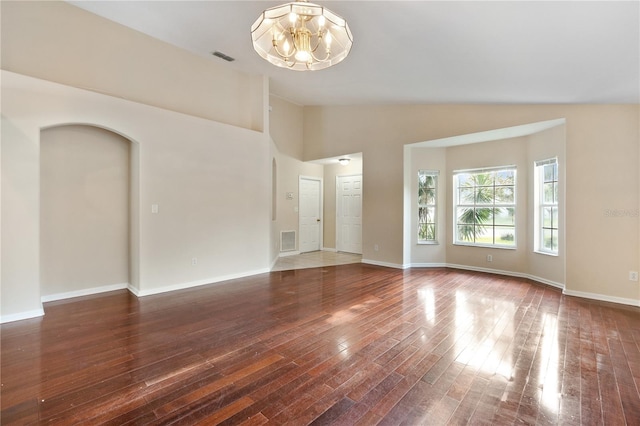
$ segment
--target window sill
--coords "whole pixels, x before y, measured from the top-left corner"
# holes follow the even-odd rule
[[[552,252],[548,252],[536,250],[534,250],[534,253],[543,255],[548,256],[554,257],[558,257],[560,255],[556,252],[557,253]]]
[[[439,245],[439,242],[437,241],[419,241],[418,240],[417,245]]]
[[[496,249],[509,250],[516,250],[517,246],[492,245],[473,244],[469,244],[454,242],[453,245],[456,246],[471,247]]]

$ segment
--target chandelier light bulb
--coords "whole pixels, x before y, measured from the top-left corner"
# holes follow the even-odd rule
[[[327,32],[324,38],[325,43],[327,50],[329,50],[331,46],[332,41],[332,37],[331,33],[327,31]]]
[[[298,50],[295,55],[295,59],[300,62],[307,62],[311,58],[311,54],[309,52],[302,50]]]

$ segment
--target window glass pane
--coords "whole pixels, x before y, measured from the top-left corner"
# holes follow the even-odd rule
[[[542,226],[545,228],[551,228],[552,226],[552,207],[544,207],[542,210],[543,215],[542,222]]]
[[[551,249],[555,252],[559,251],[558,250],[558,230],[555,230],[555,229],[551,231],[552,238],[552,242]]]
[[[461,173],[456,175],[459,187],[468,186],[473,186],[473,183],[471,174],[467,173]]]
[[[496,173],[496,185],[514,185],[515,183],[515,170],[504,170]]]
[[[555,185],[552,183],[544,183],[543,188],[544,194],[543,203],[547,204],[551,204],[554,203],[555,195]]]
[[[459,204],[473,204],[474,196],[474,192],[473,188],[469,187],[462,187],[464,188],[459,188],[458,193],[458,199]]]
[[[496,227],[496,244],[504,245],[509,246],[515,246],[515,227]]]
[[[424,241],[430,239],[428,238],[429,232],[429,227],[433,225],[423,224],[419,224],[418,227],[418,236],[419,240]]]
[[[428,188],[426,194],[426,204],[431,205],[435,205],[436,203],[435,195],[436,196],[435,188]]]
[[[548,229],[543,229],[542,234],[542,248],[545,250],[549,251],[553,250],[553,244],[552,246],[553,238],[552,230]]]
[[[426,231],[426,235],[425,239],[428,240],[435,240],[435,224],[427,224],[426,226],[425,224]]]
[[[485,224],[490,224],[493,218],[493,209],[491,208],[476,208],[474,214],[474,220],[476,224],[484,225]]]
[[[552,227],[554,228],[558,228],[558,208],[556,207],[552,207]]]
[[[458,225],[457,228],[457,241],[466,242],[474,242],[474,225]]]
[[[494,211],[494,224],[502,226],[515,226],[515,208],[495,208]]]
[[[558,202],[558,183],[556,182],[554,183],[554,187],[553,200],[554,204],[557,204]]]
[[[420,207],[418,210],[418,219],[419,223],[434,223],[435,221],[435,207]]]
[[[495,188],[495,202],[498,204],[510,204],[515,202],[514,194],[514,186],[500,186]]]
[[[494,190],[493,186],[480,186],[476,187],[475,196],[475,200],[476,204],[493,204],[494,198]]]
[[[543,166],[544,168],[544,182],[551,182],[557,180],[556,178],[557,168],[557,163],[552,163],[554,164],[548,164]]]
[[[458,225],[459,224],[471,224],[475,223],[475,213],[473,208],[459,208],[458,207],[456,216]]]
[[[421,205],[428,204],[429,195],[430,190],[428,189],[423,186],[419,188],[418,197],[418,204]]]
[[[473,174],[473,180],[476,186],[493,186],[494,182],[495,172],[487,172],[483,173],[479,173]]]
[[[494,244],[493,235],[493,227],[490,227],[478,225],[475,230],[476,233],[475,238],[475,242],[478,244]]]

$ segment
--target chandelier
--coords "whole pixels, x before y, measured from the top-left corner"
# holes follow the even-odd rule
[[[264,10],[251,27],[253,46],[259,55],[276,66],[299,71],[324,69],[340,62],[348,55],[353,41],[351,32],[345,19],[335,14],[322,6],[302,0],[281,5]]]

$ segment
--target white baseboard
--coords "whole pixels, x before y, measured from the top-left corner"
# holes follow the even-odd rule
[[[361,262],[362,263],[378,266],[389,267],[389,268],[400,269],[405,269],[410,266],[400,264],[396,264],[367,259],[362,259]]]
[[[279,258],[279,256],[276,256],[272,261],[270,266],[269,268],[270,272],[275,266],[276,265]]]
[[[139,290],[133,293],[137,296],[142,297],[157,294],[186,289],[206,285],[213,284],[221,282],[270,272],[269,268],[262,269],[241,273],[215,277],[199,280],[156,288]]]
[[[28,311],[7,315],[3,315],[0,319],[0,323],[4,324],[5,323],[34,318],[44,316],[44,310],[42,308],[34,310]]]
[[[140,297],[140,293],[139,289],[135,287],[130,284],[127,287],[128,291],[135,295],[136,297]]]
[[[610,302],[638,307],[640,307],[640,301],[632,299],[618,297],[614,296],[610,296],[594,293],[584,292],[564,289],[562,293],[568,296],[572,296],[590,299],[607,302]]]
[[[330,252],[337,252],[337,249],[336,248],[332,248],[324,247],[320,250]]]
[[[445,267],[456,269],[466,270],[480,272],[509,276],[528,279],[558,288],[564,289],[564,284],[552,281],[544,278],[529,274],[517,272],[486,268],[455,264],[445,264]]]
[[[58,293],[41,297],[41,301],[42,303],[66,299],[77,297],[90,295],[102,293],[112,291],[124,289],[128,289],[131,287],[129,283],[121,283],[119,284],[115,284],[98,287],[96,287],[69,292],[62,293]]]
[[[416,267],[417,268],[436,268],[447,267],[447,263],[412,263],[410,267],[412,268]]]

